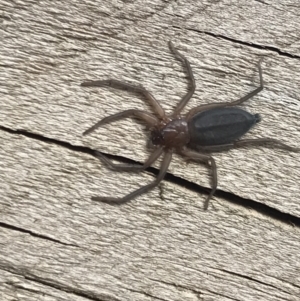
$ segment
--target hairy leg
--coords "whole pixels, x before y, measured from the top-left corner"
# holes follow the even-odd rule
[[[88,87],[96,87],[109,86],[114,88],[123,89],[134,92],[143,94],[147,99],[157,115],[164,119],[165,117],[165,113],[163,109],[159,103],[150,92],[147,91],[144,87],[122,82],[122,81],[111,79],[108,80],[90,81],[82,83],[81,86]]]
[[[116,164],[114,163],[104,155],[97,151],[94,152],[94,155],[106,164],[113,170],[117,171],[138,172],[139,172],[144,170],[153,164],[161,155],[163,151],[163,147],[156,149],[149,157],[145,162],[143,165],[133,164]]]
[[[82,134],[84,135],[88,135],[99,127],[105,124],[125,118],[131,117],[134,118],[138,118],[144,121],[149,127],[153,126],[158,123],[158,119],[150,113],[143,111],[131,109],[125,111],[114,114],[104,118],[88,129]]]
[[[265,145],[267,144],[277,146],[275,147],[294,152],[300,152],[300,148],[292,147],[288,145],[285,144],[279,140],[271,138],[259,138],[257,139],[246,139],[237,141],[233,143],[233,147],[237,148],[238,147],[242,147],[256,145]]]
[[[212,187],[211,191],[205,201],[204,206],[204,210],[207,210],[209,203],[209,201],[212,197],[216,191],[217,187],[218,180],[217,179],[217,169],[215,161],[211,156],[198,153],[194,151],[186,150],[182,150],[181,154],[189,159],[200,162],[202,162],[208,165],[210,164],[210,166],[212,173]]]
[[[122,198],[102,197],[92,197],[92,200],[111,204],[122,204],[127,202],[144,193],[145,193],[154,188],[162,181],[166,174],[170,163],[171,162],[172,154],[171,152],[167,152],[165,155],[161,165],[160,171],[158,176],[155,181],[151,183],[136,190]]]
[[[284,143],[277,139],[271,138],[259,138],[255,139],[247,139],[239,140],[229,144],[220,145],[206,146],[195,146],[196,151],[209,152],[217,152],[230,150],[230,149],[242,147],[257,146],[272,145],[277,147],[278,148],[294,152],[300,152],[300,148],[292,147]]]
[[[171,115],[175,116],[179,114],[191,98],[196,88],[195,80],[193,74],[189,61],[181,54],[180,54],[178,50],[176,50],[172,42],[170,40],[169,42],[169,47],[170,49],[177,58],[182,61],[185,66],[187,70],[188,78],[190,82],[190,88],[186,95],[183,97],[177,106],[173,114]]]
[[[262,59],[260,59],[258,63],[258,64],[260,83],[259,87],[245,96],[235,101],[231,102],[215,103],[202,105],[194,108],[189,111],[186,115],[186,118],[189,119],[195,115],[195,114],[212,109],[223,107],[237,106],[248,100],[263,90],[264,85],[263,80],[261,65]]]

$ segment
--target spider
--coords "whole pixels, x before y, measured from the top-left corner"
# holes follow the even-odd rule
[[[208,208],[209,201],[217,190],[217,167],[214,159],[209,153],[252,145],[270,144],[289,151],[299,152],[300,148],[291,147],[276,139],[270,138],[249,139],[239,140],[249,129],[261,120],[260,114],[252,114],[237,107],[263,90],[264,86],[261,65],[262,59],[259,60],[258,65],[260,84],[256,89],[236,101],[220,103],[214,103],[197,106],[183,116],[181,112],[193,95],[196,87],[194,76],[189,62],[174,46],[170,40],[169,47],[174,56],[182,62],[186,69],[190,83],[190,89],[180,101],[172,114],[168,116],[162,107],[152,94],[143,87],[130,84],[114,79],[84,82],[80,86],[89,87],[97,87],[108,86],[140,93],[146,98],[152,107],[155,115],[142,110],[130,109],[104,118],[84,132],[83,136],[89,134],[102,125],[128,117],[136,118],[145,122],[150,129],[150,144],[155,148],[143,165],[115,164],[99,152],[95,151],[95,155],[105,162],[110,168],[116,171],[131,171],[140,172],[151,166],[160,156],[164,154],[159,173],[156,179],[151,183],[136,190],[121,198],[105,197],[92,197],[92,200],[115,204],[121,204],[127,202],[157,186],[165,177],[174,152],[178,153],[188,159],[204,163],[210,167],[212,174],[212,188],[204,203],[204,209]]]

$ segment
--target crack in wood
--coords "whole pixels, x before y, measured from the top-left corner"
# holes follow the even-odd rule
[[[34,237],[35,237],[47,240],[47,241],[51,241],[65,246],[78,247],[80,247],[74,244],[72,244],[66,243],[62,241],[50,237],[42,234],[36,233],[30,230],[29,230],[19,227],[12,225],[7,224],[3,222],[0,222],[0,227],[19,232],[28,234]]]
[[[273,219],[293,226],[300,227],[300,218],[291,214],[280,211],[279,210],[251,199],[246,199],[234,194],[218,189],[215,194],[216,196],[224,199],[229,202],[245,208],[251,209]],[[11,134],[20,135],[47,143],[58,145],[73,151],[80,152],[94,156],[95,150],[87,147],[74,145],[68,142],[62,141],[37,134],[28,132],[24,130],[13,130],[0,125],[0,129]],[[169,173],[167,173],[164,180],[183,187],[194,192],[202,194],[208,194],[211,188],[207,188],[195,183]],[[117,156],[100,152],[104,155],[113,160],[119,161],[120,163],[139,164],[142,163],[121,156]],[[158,168],[150,167],[145,170],[155,176],[157,176],[159,171]]]

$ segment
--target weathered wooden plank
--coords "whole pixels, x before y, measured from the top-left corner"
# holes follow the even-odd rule
[[[33,287],[32,295],[27,296],[28,301],[36,299],[36,286],[47,294],[55,296],[57,290],[62,290],[62,301],[66,293],[95,300],[298,300],[300,288],[299,228],[277,222],[254,212],[217,200],[209,211],[203,211],[202,206],[203,197],[176,185],[166,182],[160,188],[140,197],[139,201],[135,201],[120,207],[115,207],[90,201],[89,194],[93,194],[103,187],[98,184],[100,178],[110,190],[117,183],[118,190],[133,189],[136,183],[125,183],[124,173],[112,174],[100,166],[97,160],[90,156],[72,151],[59,146],[1,132],[1,160],[0,171],[6,180],[0,184],[2,195],[0,202],[1,219],[0,236],[0,264],[3,300],[12,300],[14,283],[22,282],[17,288],[16,294],[25,294],[21,287]],[[151,177],[143,174],[139,183],[149,181]],[[17,280],[13,280],[11,273],[16,275]]]
[[[0,277],[0,283],[1,287],[0,292],[1,300],[10,301],[20,300],[29,301],[33,300],[54,301],[66,301],[70,300],[81,301],[91,300],[88,298],[78,296],[74,293],[64,292],[61,288],[49,287],[49,285],[40,283],[34,279],[30,279],[20,275],[19,271],[15,273],[8,272],[4,270],[1,270]],[[11,236],[11,232],[7,235]]]
[[[292,145],[300,145],[298,84],[300,79],[300,60],[278,55],[275,51],[266,51],[216,38],[190,30],[164,27],[165,17],[169,12],[170,6],[154,17],[144,20],[143,8],[133,19],[140,17],[139,30],[133,30],[137,26],[121,17],[127,12],[132,18],[133,6],[120,4],[124,13],[119,12],[120,7],[100,5],[95,7],[76,5],[66,11],[64,2],[55,2],[52,8],[34,4],[30,7],[7,9],[8,18],[4,20],[5,33],[1,59],[5,68],[2,91],[5,95],[5,103],[0,107],[4,118],[1,124],[11,128],[20,128],[74,144],[87,145],[105,152],[143,161],[147,156],[141,124],[137,126],[129,120],[99,130],[90,137],[82,138],[81,133],[98,119],[117,111],[135,107],[150,110],[141,98],[122,91],[107,89],[84,89],[78,85],[84,80],[112,77],[143,84],[160,100],[169,113],[187,89],[182,68],[167,48],[167,40],[173,39],[178,47],[190,60],[194,70],[198,88],[188,108],[207,102],[233,100],[243,96],[257,85],[257,62],[260,56],[266,57],[263,65],[266,88],[262,93],[244,106],[252,111],[261,113],[263,121],[252,133],[252,137],[272,136]],[[250,199],[265,203],[282,211],[299,216],[300,208],[298,200],[300,196],[299,187],[293,184],[299,181],[299,155],[282,151],[259,148],[233,151],[215,155],[219,170],[219,188]],[[184,165],[181,159],[175,159],[170,169],[172,173],[206,186],[210,186],[206,168],[196,164]],[[158,28],[153,21],[160,17],[162,28]],[[257,10],[261,4],[255,3]]]
[[[152,176],[145,173],[139,175],[112,173],[97,160],[83,153],[16,135],[8,134],[1,130],[0,159],[0,173],[4,180],[0,185],[0,280],[0,295],[3,300],[49,300],[53,299],[134,300],[299,300],[299,230],[215,198],[208,212],[201,210],[205,197],[171,183],[164,182],[160,187],[124,206],[114,207],[90,202],[91,195],[122,195],[152,180]],[[299,5],[297,1],[239,1],[237,5],[228,0],[208,2],[169,2],[153,0],[145,5],[145,1],[124,2],[120,1],[71,3],[67,1],[35,2],[1,1],[0,90],[1,98],[0,125],[9,129],[20,129],[76,145],[95,148],[108,153],[143,161],[148,155],[145,145],[146,134],[143,125],[127,120],[100,129],[90,136],[83,138],[81,133],[99,119],[112,113],[130,108],[150,109],[141,96],[110,89],[89,89],[78,86],[86,79],[102,79],[111,77],[142,84],[160,100],[169,113],[188,89],[183,68],[167,49],[167,41],[172,39],[178,49],[191,61],[197,84],[197,90],[187,109],[206,102],[235,100],[253,89],[258,83],[256,63],[260,57],[264,56],[263,69],[266,86],[264,91],[243,106],[253,113],[261,113],[263,121],[248,137],[278,136],[289,145],[300,145],[299,99],[300,66],[299,59]],[[249,148],[214,154],[219,168],[219,189],[260,202],[300,218],[299,155],[275,149]],[[175,157],[169,173],[205,186],[210,186],[207,170],[197,164],[185,164],[180,157]]]

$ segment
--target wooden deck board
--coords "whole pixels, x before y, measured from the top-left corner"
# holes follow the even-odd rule
[[[210,4],[151,0],[147,5],[141,1],[130,2],[92,3],[85,1],[71,5],[65,1],[24,4],[15,2],[1,2],[3,43],[0,47],[1,72],[0,173],[4,180],[0,185],[0,271],[0,295],[5,300],[189,300],[297,300],[300,293],[299,227],[286,224],[252,210],[233,205],[215,196],[207,212],[202,211],[205,196],[173,183],[165,182],[152,191],[123,206],[115,207],[90,201],[92,195],[122,195],[152,180],[153,176],[147,173],[138,175],[112,172],[96,159],[82,151],[64,147],[62,143],[94,149],[140,162],[146,159],[149,152],[146,148],[147,132],[142,124],[127,120],[106,126],[85,138],[81,133],[104,116],[131,108],[150,110],[142,96],[108,88],[82,88],[79,84],[86,80],[113,78],[144,85],[160,101],[167,112],[171,112],[187,90],[186,75],[182,66],[169,51],[167,41],[172,40],[178,49],[189,59],[195,75],[197,91],[185,110],[204,103],[236,100],[258,86],[257,62],[262,56],[265,89],[242,107],[262,115],[262,121],[247,137],[275,137],[293,146],[300,146],[299,97],[300,68],[299,17],[298,2],[240,1],[237,7],[229,1],[215,1]],[[214,154],[218,167],[219,189],[264,204],[296,219],[300,219],[300,154],[269,148],[249,148]],[[205,167],[192,163],[187,164],[179,156],[175,156],[168,172],[198,185],[210,187],[209,174]],[[36,134],[39,140],[16,134],[11,130],[21,130]]]
[[[86,196],[88,183],[92,183],[89,187],[91,194],[96,193],[100,186],[96,184],[98,179],[111,179],[106,168],[100,168],[98,162],[88,155],[84,155],[53,145],[20,136],[5,134],[1,139],[14,145],[13,151],[1,151],[1,159],[6,161],[6,181],[7,189],[1,201],[0,269],[4,272],[2,278],[5,300],[13,300],[7,292],[8,285],[14,287],[11,273],[24,278],[20,287],[26,290],[25,280],[35,287],[36,283],[95,300],[202,300],[216,299],[223,300],[297,300],[299,293],[299,228],[281,223],[253,211],[229,204],[221,200],[214,200],[214,206],[208,211],[203,211],[202,202],[204,198],[193,192],[165,181],[159,193],[157,189],[122,207],[114,207],[90,201]],[[125,174],[114,174],[114,184],[120,181],[119,190],[124,187]],[[137,183],[127,181],[125,189],[132,189]],[[107,190],[114,185],[106,181]],[[142,175],[144,181],[151,176]],[[22,156],[25,146],[28,151]],[[89,167],[87,171],[82,166]]]

